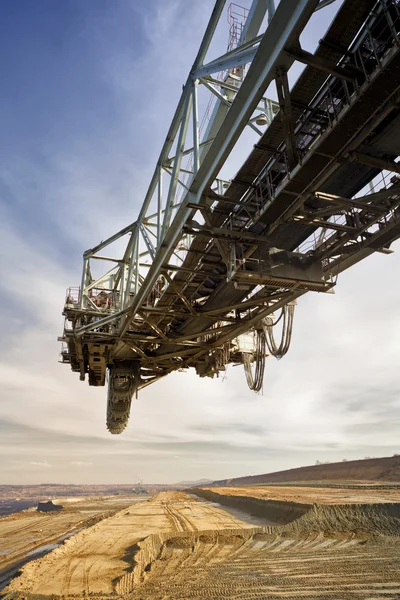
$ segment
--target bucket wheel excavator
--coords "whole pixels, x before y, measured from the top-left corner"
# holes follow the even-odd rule
[[[400,237],[400,16],[398,0],[344,0],[313,54],[301,47],[300,39],[312,15],[334,0],[280,0],[276,10],[273,0],[253,0],[249,10],[232,3],[228,10],[229,42],[227,53],[209,58],[209,52],[221,45],[214,39],[226,0],[217,0],[170,126],[137,220],[84,253],[81,286],[67,290],[61,359],[92,386],[108,386],[107,427],[111,433],[120,434],[127,425],[132,399],[139,391],[174,371],[193,368],[199,377],[216,377],[230,364],[243,364],[249,389],[261,391],[267,354],[281,359],[290,348],[295,302],[305,293],[333,293],[339,274],[376,252],[391,255],[391,244]],[[230,169],[228,160],[243,142],[243,131],[254,137],[254,147],[238,171],[228,182],[219,176]],[[290,86],[288,74],[295,62],[303,69],[296,82]],[[200,127],[199,114],[205,115]]]

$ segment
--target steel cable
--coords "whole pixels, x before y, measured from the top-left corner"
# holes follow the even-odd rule
[[[253,376],[251,354],[246,352],[241,353],[244,366],[245,374],[248,386],[252,390],[258,392],[262,389],[264,377],[266,346],[266,337],[263,329],[256,331],[257,340],[256,345],[256,350],[254,362],[255,362],[255,371]]]
[[[272,355],[279,359],[283,357],[288,351],[290,346],[292,334],[295,303],[291,303],[282,307],[282,311],[280,316],[274,323],[273,316],[269,316],[263,319],[262,323],[268,349],[271,354]],[[275,340],[273,328],[281,319],[282,317],[283,319],[281,340],[278,346]]]

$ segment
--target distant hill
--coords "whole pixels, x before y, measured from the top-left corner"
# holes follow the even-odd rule
[[[261,484],[288,482],[308,482],[331,481],[378,482],[393,482],[400,483],[400,456],[391,456],[393,457],[377,458],[314,465],[265,474],[227,479],[213,482],[209,487],[228,486],[245,486]]]
[[[0,502],[5,501],[18,499],[27,500],[33,499],[37,501],[56,497],[59,498],[65,496],[82,496],[87,497],[100,496],[137,494],[138,483],[126,484],[62,484],[46,483],[48,484],[26,485],[0,485]],[[149,494],[175,489],[179,486],[174,486],[159,484],[140,484],[140,488],[143,488]]]
[[[199,479],[201,480],[193,481],[182,481],[175,484],[174,485],[174,486],[179,487],[199,487],[212,483],[212,480],[208,479]]]

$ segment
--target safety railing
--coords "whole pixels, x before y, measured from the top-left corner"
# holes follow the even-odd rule
[[[69,287],[66,291],[65,302],[65,306],[68,307],[75,307],[79,306],[80,298],[80,288],[78,287]]]

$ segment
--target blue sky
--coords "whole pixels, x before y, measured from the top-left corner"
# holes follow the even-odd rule
[[[0,483],[74,482],[127,483],[142,477],[146,481],[172,482],[184,479],[217,478],[270,471],[325,460],[390,455],[398,450],[399,411],[400,289],[394,275],[399,269],[398,255],[375,256],[340,277],[335,295],[310,295],[300,300],[297,310],[291,353],[282,361],[267,360],[264,394],[255,395],[247,389],[241,369],[230,369],[225,380],[200,380],[192,373],[176,373],[144,391],[133,404],[130,424],[124,435],[110,437],[105,428],[105,389],[90,388],[57,361],[65,288],[79,284],[82,252],[135,219],[181,91],[214,4],[208,0],[189,2],[182,0],[35,0],[3,0],[0,36],[2,91],[0,98],[0,249],[1,255],[0,338]],[[313,19],[304,42],[307,48],[316,44],[335,8],[330,7]],[[220,51],[226,47],[228,30],[224,19],[220,28]],[[235,159],[239,162],[247,156],[244,148]]]

